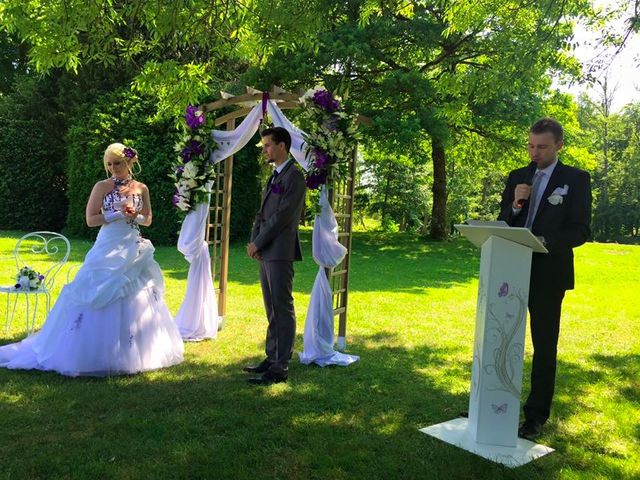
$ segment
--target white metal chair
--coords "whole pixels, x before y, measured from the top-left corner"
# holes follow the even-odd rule
[[[5,287],[0,287],[0,293],[6,293],[6,307],[5,334],[9,329],[14,317],[18,299],[20,295],[24,295],[26,304],[26,330],[29,335],[35,328],[39,295],[44,295],[46,300],[46,312],[47,316],[51,307],[51,293],[56,277],[69,258],[70,252],[70,243],[68,239],[59,233],[43,231],[29,233],[20,238],[16,244],[13,254],[17,270],[11,275],[15,275],[23,266],[27,265],[44,276],[41,284],[37,289],[17,288],[13,285]],[[30,313],[30,299],[35,297],[35,302],[32,315]],[[10,296],[14,297],[13,307],[10,312]]]

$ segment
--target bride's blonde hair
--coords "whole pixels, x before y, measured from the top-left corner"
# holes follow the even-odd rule
[[[111,175],[107,166],[107,161],[108,157],[123,159],[127,162],[129,173],[133,176],[136,174],[141,172],[141,167],[136,150],[130,147],[128,147],[120,143],[111,143],[104,152],[103,162],[107,177]],[[137,172],[133,171],[135,165],[137,165]]]

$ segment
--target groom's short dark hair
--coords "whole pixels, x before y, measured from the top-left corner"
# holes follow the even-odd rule
[[[261,137],[271,136],[275,143],[285,143],[286,151],[289,153],[292,141],[290,133],[286,129],[282,127],[273,127],[264,129],[261,133]]]
[[[552,134],[556,142],[563,142],[563,128],[561,124],[556,120],[552,118],[542,118],[534,123],[530,129],[530,133],[537,134],[547,133],[548,132]]]

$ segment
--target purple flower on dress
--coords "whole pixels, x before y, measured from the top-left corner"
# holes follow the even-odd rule
[[[314,151],[314,158],[315,156],[314,164],[316,168],[320,169],[324,169],[329,163],[329,157],[325,151],[316,148]]]
[[[38,277],[38,278],[40,281],[44,280],[45,276],[44,278],[44,275],[40,274]]]
[[[123,151],[124,156],[128,158],[134,158],[136,155],[136,151],[133,149],[129,147],[125,147]]]
[[[504,282],[501,286],[499,290],[498,295],[500,297],[504,297],[508,295],[509,290],[509,286],[507,282]]]
[[[334,112],[340,108],[340,104],[339,103],[328,90],[323,89],[315,92],[313,96],[313,100],[317,105],[325,110],[330,113]]]
[[[306,184],[309,189],[318,189],[322,185],[326,183],[327,177],[327,173],[326,169],[321,171],[314,172],[307,176],[306,180]]]
[[[192,129],[196,129],[204,124],[205,118],[202,111],[199,110],[198,107],[192,105],[188,105],[186,110],[185,117],[187,125]]]

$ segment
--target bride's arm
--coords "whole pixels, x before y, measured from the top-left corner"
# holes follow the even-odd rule
[[[97,182],[94,186],[91,192],[86,208],[86,222],[89,227],[93,227],[100,226],[107,223],[101,211],[104,192],[103,182]]]
[[[148,188],[145,184],[141,184],[142,192],[143,206],[139,216],[138,217],[142,216],[144,218],[138,218],[137,223],[144,226],[149,226],[152,222],[152,211],[151,207],[150,196]]]

